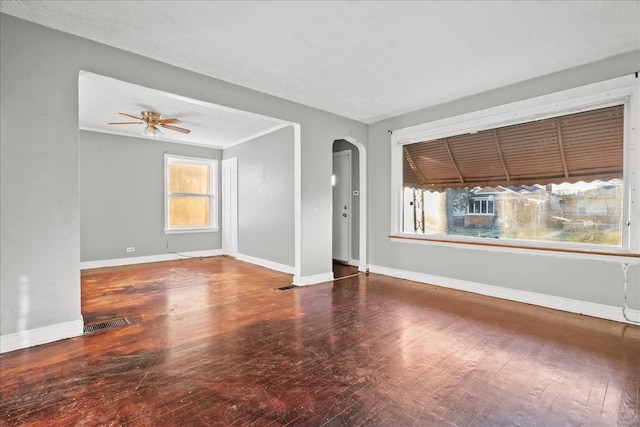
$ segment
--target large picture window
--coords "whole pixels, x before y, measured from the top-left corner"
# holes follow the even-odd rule
[[[637,215],[638,193],[629,189],[637,188],[639,179],[638,140],[637,79],[631,77],[610,82],[613,88],[602,90],[605,83],[570,91],[558,97],[562,102],[554,102],[550,96],[394,132],[392,139],[394,154],[394,192],[398,205],[395,209],[393,234],[418,238],[517,244],[532,246],[611,251],[639,252],[638,230],[629,218]]]
[[[213,231],[217,230],[215,202],[215,196],[217,169],[217,160],[188,157],[165,154],[165,232],[184,232]]]

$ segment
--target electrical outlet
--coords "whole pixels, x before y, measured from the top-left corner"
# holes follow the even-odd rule
[[[135,252],[135,247],[128,247],[127,249],[126,247],[126,252],[130,253]]]

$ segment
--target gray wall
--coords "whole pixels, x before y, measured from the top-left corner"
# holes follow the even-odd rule
[[[165,254],[171,251],[176,253],[221,249],[221,232],[168,234],[163,233],[164,223],[164,153],[218,159],[222,158],[220,150],[139,138],[125,137],[85,131],[80,131],[80,202],[81,224],[81,261],[90,261]],[[126,247],[135,247],[135,253],[126,253]],[[219,191],[220,163],[218,164],[218,195]],[[217,207],[220,219],[220,204],[218,196]]]
[[[295,262],[294,245],[294,160],[293,152],[294,134],[293,127],[289,126],[277,131],[224,150],[224,159],[237,157],[238,175],[238,253],[293,267]]]
[[[446,247],[391,242],[388,236],[390,228],[390,177],[391,155],[389,130],[401,128],[487,108],[632,73],[638,69],[640,53],[636,52],[531,81],[474,96],[373,124],[369,128],[369,156],[370,220],[369,224],[370,252],[370,263],[374,265],[521,290],[620,307],[623,300],[623,275],[620,265],[600,261],[572,259],[516,253],[496,253],[453,245]],[[640,272],[638,266],[631,266],[629,270],[629,308],[640,309]]]
[[[78,146],[78,92],[77,83],[78,69],[69,58],[74,53],[50,44],[50,32],[35,26],[29,26],[30,32],[16,31],[19,21],[2,15],[0,26],[0,159],[1,164],[0,191],[2,199],[0,205],[0,333],[4,334],[51,325],[77,321],[81,318],[79,284],[80,240]],[[55,38],[59,40],[68,38],[59,33]]]
[[[345,140],[339,140],[334,142],[333,148],[333,152],[345,151],[347,150],[351,152],[351,175],[352,191],[360,191],[360,182],[359,151],[357,147]],[[351,252],[350,257],[355,260],[359,259],[360,211],[360,196],[355,196],[351,195]]]
[[[2,14],[0,26],[1,134],[1,207],[0,288],[1,306],[0,333],[4,335],[24,330],[80,320],[80,179],[78,112],[78,73],[84,70],[159,90],[298,123],[301,129],[301,255],[300,272],[302,277],[331,273],[331,147],[334,140],[349,137],[365,142],[367,126],[362,123],[217,80]]]

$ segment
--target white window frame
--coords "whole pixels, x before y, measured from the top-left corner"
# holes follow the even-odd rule
[[[495,200],[489,197],[476,197],[471,199],[474,201],[468,205],[466,215],[481,216],[495,216]],[[475,201],[480,202],[480,206],[482,205],[482,201],[486,203],[487,211],[488,212],[482,213],[480,207],[480,212],[475,212]],[[489,207],[491,208],[489,212]]]
[[[488,244],[486,239],[468,236],[438,235],[419,235],[402,232],[403,186],[403,145],[485,130],[537,120],[617,105],[624,105],[623,188],[624,192],[622,246],[618,248],[537,241],[501,241],[492,238],[490,246],[521,247],[525,249],[562,250],[580,253],[597,252],[640,255],[640,79],[635,74],[621,77],[486,109],[392,131],[391,136],[391,223],[390,239],[397,241],[415,241],[419,243],[441,245],[466,243],[478,246]]]
[[[184,156],[165,153],[164,158],[164,207],[165,215],[164,234],[215,232],[219,231],[218,220],[217,193],[218,171],[218,161],[214,159]],[[194,164],[205,165],[209,166],[210,175],[209,176],[210,181],[209,186],[210,190],[209,197],[209,212],[210,216],[209,221],[210,226],[198,227],[185,226],[177,227],[170,227],[169,194],[169,187],[168,183],[169,175],[169,163]]]

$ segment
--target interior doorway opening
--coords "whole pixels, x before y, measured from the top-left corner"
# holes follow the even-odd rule
[[[366,197],[365,175],[364,152],[364,147],[355,141],[346,138],[333,141],[332,150],[333,161],[332,180],[332,254],[334,279],[366,270]]]
[[[351,224],[353,220],[352,197],[353,187],[351,174],[352,168],[352,150],[333,151],[332,180],[332,255],[334,261],[349,265],[351,263],[352,255],[351,247],[352,245]]]

